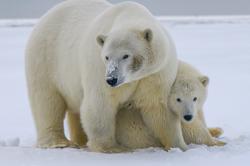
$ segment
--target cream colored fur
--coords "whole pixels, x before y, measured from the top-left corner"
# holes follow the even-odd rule
[[[71,112],[73,111],[68,111],[67,115],[68,117],[67,116],[69,130],[70,136],[71,141],[75,143],[80,147],[84,147],[86,145],[87,141],[87,137],[82,127],[80,120],[80,115],[77,113]]]
[[[190,92],[188,88],[183,88],[179,86],[179,82],[183,81],[189,84],[193,84],[196,90],[200,91],[200,99],[197,100],[198,104],[198,108],[197,113],[194,114],[194,120],[188,123],[183,121],[181,124],[184,139],[187,144],[204,144],[210,146],[215,146],[213,145],[221,146],[226,143],[219,141],[212,137],[210,132],[215,134],[215,137],[223,133],[219,128],[212,128],[209,133],[203,114],[203,105],[207,95],[206,88],[202,84],[199,79],[202,75],[194,68],[192,66],[180,61],[179,68],[176,80],[172,88],[176,88],[178,92],[178,90],[182,90],[185,92],[180,92],[180,94],[190,95],[194,95],[192,90]],[[159,140],[153,137],[151,130],[146,127],[140,114],[140,108],[135,108],[133,102],[123,106],[120,110],[117,115],[117,131],[116,135],[118,142],[127,147],[131,149],[141,148],[145,148],[153,146],[158,147],[162,147],[162,146]],[[172,95],[176,100],[175,92],[171,91],[170,95],[168,100],[171,100]],[[170,110],[179,108],[174,105],[169,105]],[[180,113],[176,113],[178,117],[182,118]],[[191,78],[192,82],[189,82]],[[177,108],[170,108],[175,107]]]
[[[187,144],[204,144],[210,146],[221,146],[225,144],[224,142],[216,140],[216,139],[212,137],[217,137],[222,134],[223,130],[219,128],[209,128],[208,130],[203,113],[203,105],[205,101],[207,93],[207,84],[204,88],[199,78],[205,77],[195,69],[195,68],[188,64],[180,61],[179,69],[178,71],[177,78],[173,87],[185,91],[180,94],[184,93],[188,96],[193,95],[191,92],[185,89],[183,90],[182,87],[177,87],[179,86],[178,81],[183,81],[194,86],[196,90],[201,91],[201,98],[203,99],[196,101],[202,103],[198,104],[198,108],[197,113],[194,113],[194,120],[188,122],[182,121],[181,125],[184,139]],[[139,108],[136,107],[134,101],[128,101],[119,108],[119,112],[117,113],[116,130],[116,137],[118,142],[126,147],[131,150],[140,148],[155,147],[164,147],[158,139],[154,135],[152,131],[146,126],[144,122]],[[182,113],[176,113],[179,118]],[[175,94],[170,94],[170,97]],[[192,82],[189,82],[191,78]],[[175,107],[171,109],[176,109]],[[179,109],[175,111],[180,111]],[[79,130],[78,133],[82,131]]]
[[[186,151],[187,147],[182,136],[180,119],[175,114],[168,110],[168,103],[166,99],[170,92],[171,87],[175,79],[178,67],[174,45],[165,30],[146,8],[136,3],[129,2],[113,5],[103,0],[75,0],[73,1],[65,1],[48,12],[35,27],[28,43],[26,51],[26,71],[30,103],[37,131],[37,146],[44,148],[75,146],[75,144],[67,140],[64,133],[63,122],[67,109],[69,113],[69,121],[71,125],[71,129],[80,128],[77,124],[71,124],[74,120],[79,121],[73,114],[80,114],[81,122],[88,138],[88,146],[92,151],[105,152],[119,152],[127,149],[117,143],[115,134],[116,126],[116,116],[119,106],[132,100],[136,107],[140,108],[140,113],[146,126],[165,148],[178,147]],[[106,80],[113,71],[119,79],[119,85],[111,87],[107,84]],[[74,140],[79,140],[72,131],[71,135]],[[125,54],[129,55],[127,59],[123,58]],[[84,138],[84,134],[77,134]]]

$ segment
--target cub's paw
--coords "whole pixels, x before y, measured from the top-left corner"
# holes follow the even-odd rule
[[[210,133],[213,137],[217,138],[222,135],[224,131],[223,130],[222,128],[217,127],[215,128],[210,128],[208,129]]]

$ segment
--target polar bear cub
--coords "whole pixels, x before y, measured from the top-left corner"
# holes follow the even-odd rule
[[[182,130],[185,142],[188,144],[192,143],[199,144],[205,144],[209,146],[217,145],[219,146],[224,145],[224,142],[219,141],[214,139],[212,136],[218,137],[218,133],[222,134],[222,129],[218,128],[214,128],[208,129],[203,116],[203,106],[206,100],[207,96],[207,89],[209,81],[208,77],[201,74],[190,65],[186,63],[180,61],[179,70],[177,75],[176,80],[172,87],[168,100],[169,104],[169,109],[177,115],[181,119],[182,123]]]
[[[209,77],[205,76],[198,72],[195,68],[188,64],[181,61],[179,63],[179,67],[176,79],[171,89],[170,94],[168,98],[169,107],[168,111],[172,112],[181,119],[182,132],[185,142],[188,144],[194,143],[195,144],[204,144],[210,146],[215,146],[213,145],[221,146],[226,143],[216,140],[213,136],[221,135],[223,131],[218,128],[214,128],[208,129],[206,125],[205,120],[203,116],[203,105],[206,100],[207,96],[207,88],[209,81]],[[155,147],[160,147],[162,146],[158,140],[153,137],[152,133],[143,122],[143,118],[141,117],[139,112],[140,108],[135,108],[132,101],[121,108],[117,115],[117,126],[116,135],[119,143],[132,149],[140,148]],[[217,135],[210,135],[214,133],[217,133]]]

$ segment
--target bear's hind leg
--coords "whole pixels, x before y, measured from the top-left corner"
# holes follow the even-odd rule
[[[86,145],[87,141],[87,137],[81,125],[80,119],[80,115],[79,114],[68,111],[67,114],[68,125],[69,129],[70,137],[71,141],[75,143],[81,147],[84,147]]]

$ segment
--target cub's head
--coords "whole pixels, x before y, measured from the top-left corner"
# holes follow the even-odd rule
[[[151,29],[138,30],[136,29],[127,30],[127,29],[123,30],[119,29],[120,30],[115,30],[105,35],[97,35],[97,42],[100,46],[102,50],[101,51],[101,56],[104,62],[106,69],[106,82],[112,87],[117,87],[125,83],[131,82],[142,78],[158,70],[155,66],[159,66],[158,63],[162,63],[157,56],[155,52],[155,47],[156,43],[155,38],[156,37]]]
[[[198,110],[202,107],[206,99],[207,93],[207,89],[206,91],[209,82],[209,78],[205,76],[203,76],[196,78],[186,78],[178,77],[177,75],[177,78],[171,89],[171,92],[169,96],[169,106],[171,111],[172,111],[180,117],[182,121],[186,123],[190,122],[194,119],[196,115]]]

